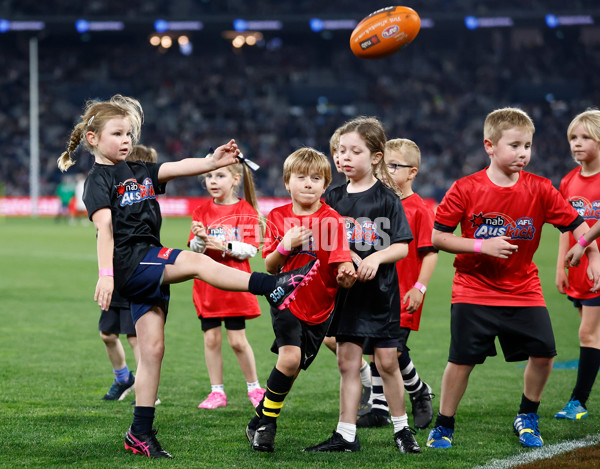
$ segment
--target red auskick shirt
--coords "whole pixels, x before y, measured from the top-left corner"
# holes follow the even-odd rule
[[[434,211],[418,194],[414,193],[408,197],[401,200],[414,240],[408,244],[409,251],[406,257],[396,262],[396,267],[398,275],[401,301],[418,279],[424,255],[433,250],[432,237],[434,218]],[[409,314],[406,310],[408,303],[401,303],[401,313],[400,326],[409,328],[418,331],[424,302],[415,312]]]
[[[588,177],[581,176],[581,167],[578,166],[567,174],[562,180],[560,184],[559,190],[562,195],[574,208],[579,213],[591,228],[597,222],[600,217],[600,174]],[[576,267],[569,267],[568,273],[569,287],[565,289],[566,294],[571,297],[579,299],[586,299],[598,297],[599,293],[590,291],[594,283],[587,278],[588,256],[582,256],[580,265]],[[571,232],[569,235],[569,247],[571,247],[577,242]]]
[[[550,180],[527,172],[521,172],[517,183],[510,187],[500,187],[491,182],[484,170],[456,181],[448,191],[437,209],[434,228],[441,231],[452,232],[460,224],[462,237],[484,239],[499,236],[509,236],[511,244],[518,244],[518,250],[505,260],[475,253],[457,254],[454,262],[455,272],[452,293],[452,303],[464,303],[497,306],[545,306],[537,267],[532,260],[533,256],[539,245],[542,226],[546,223],[551,223],[562,231],[573,230],[583,221],[572,207],[552,185]]]
[[[318,324],[324,322],[332,312],[338,287],[336,279],[337,263],[352,261],[346,236],[344,219],[328,205],[323,203],[319,210],[310,215],[299,216],[293,213],[291,204],[275,208],[268,215],[263,251],[263,259],[275,250],[285,234],[291,228],[297,226],[305,226],[312,230],[313,235],[306,249],[295,248],[288,257],[283,267],[282,271],[286,272],[303,266],[316,258],[320,263],[317,276],[298,292],[294,301],[290,303],[289,308],[292,313],[301,320],[311,324]]]
[[[195,208],[192,215],[193,220],[202,222],[206,228],[207,234],[214,236],[225,242],[240,241],[258,247],[259,243],[258,215],[252,206],[244,200],[232,205],[221,205],[214,203],[213,199],[206,199]],[[232,292],[221,290],[199,280],[194,280],[193,295],[193,300],[198,317],[212,318],[229,317],[242,317],[249,319],[259,316],[261,313],[257,297],[247,292]],[[239,260],[229,256],[223,257],[221,252],[213,250],[207,250],[205,254],[222,264],[246,272],[251,272],[249,260]],[[188,243],[194,236],[190,230]]]

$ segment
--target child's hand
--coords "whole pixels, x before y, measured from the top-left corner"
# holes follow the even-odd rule
[[[202,222],[196,221],[192,221],[191,226],[191,230],[194,235],[197,236],[207,243],[208,240],[208,236],[206,232],[206,230]]]
[[[380,264],[379,257],[377,251],[363,259],[357,269],[357,277],[358,281],[365,282],[373,279],[377,273]]]
[[[287,231],[282,240],[283,246],[286,250],[290,251],[293,249],[304,245],[308,246],[308,243],[312,235],[312,231],[304,226],[296,226]]]
[[[240,151],[237,145],[233,139],[226,144],[220,146],[216,148],[212,155],[213,160],[216,168],[224,167],[238,162],[237,157],[240,153]]]
[[[507,241],[512,238],[505,236],[501,236],[497,237],[489,238],[484,240],[481,246],[481,253],[494,257],[505,259],[514,253],[518,251],[518,245],[512,244]]]
[[[567,273],[564,268],[562,268],[557,271],[556,276],[555,283],[560,294],[566,294],[566,290],[569,286],[568,276]]]
[[[100,306],[101,310],[106,311],[110,308],[111,299],[114,288],[114,278],[111,276],[100,276],[97,283],[94,296],[94,301],[97,301],[99,306]]]
[[[574,267],[578,266],[586,248],[585,248],[578,243],[576,243],[567,253],[565,257],[565,267],[573,266]]]
[[[356,272],[352,263],[350,262],[343,262],[338,265],[338,270],[336,278],[338,285],[343,288],[348,288],[352,287],[356,280],[357,276]]]
[[[412,287],[406,294],[403,299],[403,304],[408,303],[406,311],[411,314],[418,310],[423,301],[424,295],[419,289]]]

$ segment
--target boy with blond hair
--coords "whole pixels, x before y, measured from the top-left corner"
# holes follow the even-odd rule
[[[556,355],[555,342],[549,315],[543,296],[537,267],[531,260],[539,245],[542,226],[549,222],[563,232],[572,231],[577,240],[590,229],[583,219],[552,185],[551,180],[523,171],[530,161],[534,124],[525,112],[516,108],[502,108],[489,113],[484,124],[484,146],[491,164],[485,169],[456,181],[448,191],[437,209],[432,240],[436,248],[456,254],[451,307],[451,341],[448,362],[442,378],[440,410],[426,445],[432,448],[452,448],[456,410],[467,387],[469,376],[475,365],[483,363],[487,357],[496,355],[494,341],[497,336],[507,362],[527,360],[524,374],[524,388],[520,404],[512,427],[523,447],[542,447],[543,441],[539,428],[538,407]],[[589,254],[593,267],[589,272],[598,279],[598,251],[596,247]],[[452,234],[460,223],[461,236]]]
[[[300,148],[287,157],[284,163],[283,174],[284,183],[292,198],[292,203],[274,209],[268,214],[263,253],[267,272],[273,273],[287,272],[315,260],[318,264],[317,275],[304,289],[300,290],[288,308],[282,310],[271,308],[272,322],[275,338],[271,351],[278,354],[277,362],[268,379],[266,391],[246,429],[247,437],[255,451],[273,452],[277,421],[285,399],[301,369],[307,369],[316,356],[329,326],[338,287],[349,288],[355,283],[356,275],[352,264],[343,218],[320,199],[331,181],[331,166],[325,155],[311,148]]]

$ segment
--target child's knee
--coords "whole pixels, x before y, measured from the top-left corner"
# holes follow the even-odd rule
[[[116,343],[118,340],[118,334],[113,333],[109,333],[100,331],[100,333],[99,334],[102,340],[105,344],[110,345]]]

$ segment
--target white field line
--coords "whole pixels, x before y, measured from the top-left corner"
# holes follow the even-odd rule
[[[600,434],[590,435],[578,440],[572,440],[546,446],[531,451],[523,452],[517,455],[501,460],[493,460],[482,466],[477,466],[472,469],[508,469],[515,466],[543,459],[547,459],[566,452],[600,443]]]

